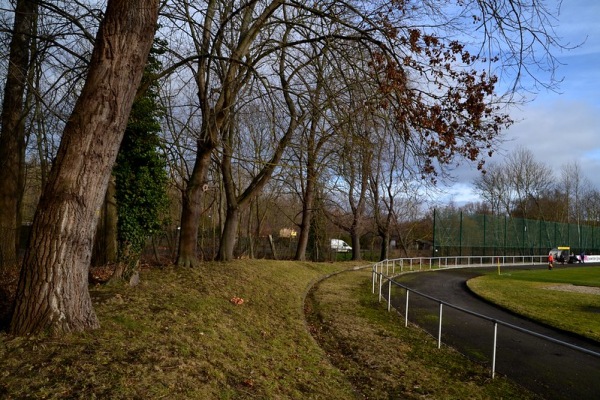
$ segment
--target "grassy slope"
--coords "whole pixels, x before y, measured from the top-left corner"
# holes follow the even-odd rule
[[[595,340],[600,342],[600,319],[597,314],[600,310],[600,296],[596,294],[550,290],[546,288],[560,284],[600,287],[600,266],[579,268],[569,267],[556,267],[553,271],[544,270],[511,272],[499,275],[494,273],[473,279],[468,282],[469,288],[481,296],[506,308],[528,317]]]
[[[102,326],[99,331],[56,338],[0,338],[0,398],[3,390],[11,398],[35,397],[66,398],[157,398],[166,397],[174,399],[281,398],[301,398],[304,393],[311,393],[314,398],[328,398],[331,392],[339,398],[351,396],[351,389],[340,373],[325,360],[324,354],[306,332],[301,305],[304,292],[311,281],[324,274],[342,268],[338,265],[257,261],[249,262],[242,261],[229,264],[204,264],[201,269],[171,269],[144,271],[141,286],[131,289],[120,286],[99,287],[92,290],[92,295]],[[229,300],[236,296],[245,300],[242,305],[234,305]]]
[[[316,335],[332,361],[349,379],[361,397],[372,399],[529,399],[535,396],[502,377],[490,379],[490,369],[469,361],[457,352],[445,347],[437,350],[437,341],[420,329],[412,327],[405,328],[403,319],[393,312],[388,312],[384,303],[379,304],[377,297],[371,293],[370,271],[352,272],[337,275],[320,283],[308,298],[313,309],[308,318]]]
[[[393,315],[382,310],[368,293],[369,277],[358,277],[350,273],[339,276],[353,276],[354,281],[333,288],[339,292],[333,299],[361,307],[358,313],[351,307],[337,308],[329,295],[324,296],[321,317],[331,321],[331,337],[351,336],[344,340],[348,348],[357,349],[354,370],[345,375],[331,363],[326,353],[307,332],[302,307],[306,289],[321,276],[347,268],[349,264],[323,264],[263,261],[238,261],[226,264],[207,263],[198,269],[155,269],[142,272],[142,283],[136,289],[118,285],[92,288],[92,297],[103,328],[93,332],[67,335],[58,338],[44,337],[12,338],[0,333],[0,398],[99,398],[122,399],[140,398],[199,399],[346,399],[358,396],[353,386],[365,388],[359,383],[381,378],[392,384],[387,396],[418,397],[426,393],[454,394],[454,388],[470,387],[475,392],[464,392],[473,398],[493,398],[494,389],[505,392],[504,382],[490,384],[486,371],[458,357],[449,366],[427,336],[402,337],[387,324],[399,325]],[[390,356],[377,360],[358,350],[365,347],[369,349],[377,344],[394,346]],[[421,365],[418,356],[423,342],[430,351],[429,363]],[[331,359],[344,358],[345,351],[329,353]],[[377,395],[368,398],[387,398],[385,388],[380,388]],[[243,305],[235,305],[230,300],[235,297],[244,299]],[[437,392],[432,388],[440,385],[453,392]],[[362,369],[370,373],[357,377],[356,370]],[[396,357],[405,364],[398,366]],[[356,284],[364,286],[356,292]],[[396,369],[389,369],[390,361]]]

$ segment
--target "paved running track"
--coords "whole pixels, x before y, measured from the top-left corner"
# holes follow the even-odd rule
[[[547,399],[566,399],[573,400],[600,399],[600,358],[525,334],[510,328],[498,325],[496,372],[505,375]],[[466,281],[483,273],[483,269],[468,268],[400,275],[396,280],[411,289],[471,311],[599,353],[600,343],[589,340],[542,325],[504,310],[481,299],[470,292],[466,285]],[[444,306],[443,310],[442,343],[453,347],[470,358],[491,365],[493,346],[493,323]],[[439,303],[429,300],[412,291],[409,296],[409,322],[416,323],[437,338],[438,330]],[[403,314],[405,309],[405,295],[392,289],[392,305]],[[517,269],[540,269],[546,266],[521,267]],[[503,271],[509,271],[510,267],[503,267]]]

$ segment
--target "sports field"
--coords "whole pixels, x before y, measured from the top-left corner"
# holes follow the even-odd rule
[[[514,271],[497,271],[468,281],[469,288],[479,295],[501,306],[533,319],[595,340],[600,342],[600,266],[584,267],[563,266],[559,265],[552,270]]]

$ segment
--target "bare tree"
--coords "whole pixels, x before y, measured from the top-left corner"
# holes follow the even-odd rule
[[[539,199],[546,194],[553,183],[553,175],[551,169],[546,165],[535,160],[532,152],[524,148],[520,148],[509,154],[506,161],[506,175],[514,192],[512,215],[525,218],[532,216],[531,213],[540,212]],[[528,205],[533,204],[533,209]]]
[[[295,260],[305,260],[310,233],[319,182],[326,167],[326,163],[333,153],[330,143],[333,137],[335,121],[330,118],[331,101],[340,91],[344,91],[344,87],[337,81],[335,72],[328,73],[328,68],[332,55],[326,43],[313,43],[311,59],[313,59],[308,68],[299,76],[305,94],[299,98],[305,98],[306,104],[302,105],[309,111],[305,123],[300,127],[296,145],[292,146],[291,153],[292,161],[297,168],[292,169],[291,185],[303,204],[300,216],[298,242],[295,256]]]
[[[582,200],[582,209],[584,213],[587,222],[596,225],[600,222],[600,191],[595,188],[589,188],[586,192]]]
[[[181,7],[173,11],[174,16],[181,9],[180,18],[186,25],[195,50],[193,57],[197,62],[192,67],[197,88],[202,121],[196,144],[196,155],[193,169],[190,175],[183,195],[179,251],[177,264],[181,266],[197,266],[199,262],[197,257],[198,223],[202,209],[203,188],[208,184],[207,180],[212,155],[219,144],[222,136],[232,122],[232,114],[246,75],[251,66],[245,62],[251,47],[270,17],[283,3],[279,1],[263,2],[256,1],[240,4],[215,0],[207,2],[206,7],[198,7],[186,0],[182,0]]]
[[[593,190],[589,181],[584,175],[581,166],[576,160],[561,167],[561,178],[558,185],[557,192],[563,202],[566,200],[567,216],[566,222],[570,223],[574,222],[577,226],[579,242],[579,248],[583,249],[582,238],[583,240],[582,230],[582,226],[594,220],[589,218],[588,211],[592,211],[594,215],[593,208],[588,207],[590,203],[589,199],[594,197]]]
[[[371,211],[377,233],[381,240],[380,255],[380,260],[388,259],[389,255],[391,236],[394,231],[398,232],[398,239],[410,234],[410,232],[399,232],[399,223],[403,222],[403,228],[408,226],[405,222],[415,219],[413,205],[418,203],[419,187],[423,185],[412,167],[413,163],[405,158],[411,154],[402,140],[403,136],[396,133],[388,115],[384,114],[379,117],[380,124],[374,133],[379,138],[374,141],[375,152],[369,180]]]
[[[590,185],[589,181],[584,176],[581,166],[577,161],[573,161],[573,162],[563,165],[561,169],[561,173],[558,190],[562,198],[567,201],[568,217],[568,221],[573,221],[579,226],[585,218],[583,210],[583,200]]]
[[[336,206],[328,217],[338,227],[348,232],[351,238],[352,246],[352,260],[358,260],[362,259],[360,242],[364,227],[364,219],[369,186],[369,179],[373,165],[373,151],[370,132],[373,126],[368,123],[368,118],[361,119],[356,123],[342,124],[336,132],[339,140],[343,142],[339,144],[338,162],[336,174],[339,178],[337,189],[341,201],[342,197],[347,203],[348,209],[339,202],[334,203]],[[356,103],[351,102],[346,111],[357,112]]]
[[[549,50],[558,45],[551,34],[551,14],[540,4],[512,4],[519,12],[514,12],[507,4],[474,0],[460,3],[460,7],[445,7],[436,2],[424,2],[420,8],[405,2],[356,2],[351,5],[332,0],[318,3],[292,2],[285,5],[286,9],[302,11],[304,19],[290,20],[281,1],[225,2],[215,0],[207,2],[205,7],[186,1],[177,4],[172,13],[183,23],[173,25],[178,32],[186,31],[195,50],[187,59],[198,88],[198,102],[202,123],[197,137],[195,162],[184,192],[178,265],[197,265],[198,222],[200,218],[203,190],[207,186],[211,158],[228,130],[248,73],[259,73],[258,69],[251,71],[254,61],[250,54],[252,46],[264,46],[265,51],[276,51],[273,45],[279,37],[273,26],[290,24],[300,33],[300,25],[310,34],[297,34],[287,46],[296,47],[304,43],[321,42],[330,45],[346,41],[357,43],[362,52],[369,55],[367,61],[383,98],[375,105],[393,109],[415,159],[419,159],[423,176],[436,177],[443,167],[460,158],[475,162],[482,168],[486,156],[491,153],[502,129],[512,123],[502,108],[512,97],[501,98],[496,91],[497,78],[490,71],[510,71],[514,80],[511,95],[519,88],[522,75],[529,72],[531,63],[537,63],[551,72],[555,64]],[[277,34],[260,43],[259,32],[266,29]],[[465,33],[473,36],[461,44],[457,32]],[[325,27],[338,26],[333,34]],[[538,43],[542,49],[540,54],[534,52]],[[481,45],[473,52],[470,43]],[[474,20],[477,25],[475,30],[470,29]]]
[[[22,207],[32,208],[37,205],[41,189],[45,186],[51,165],[56,153],[62,130],[82,85],[83,76],[87,68],[94,35],[89,32],[96,29],[101,12],[85,2],[50,2],[26,0],[15,2],[16,8],[12,22],[13,28],[2,28],[12,32],[12,58],[7,64],[8,69],[5,91],[2,130],[3,143],[0,147],[0,152],[5,152],[0,157],[1,170],[0,202],[5,202],[0,213],[9,212],[11,216],[0,216],[0,225],[16,222],[13,231],[18,235],[22,217],[29,223],[33,216]],[[30,174],[23,180],[23,171],[27,166],[38,165],[36,177]],[[11,248],[15,242],[8,238],[1,242]],[[23,193],[27,194],[26,204],[20,203]]]
[[[489,164],[486,168],[474,181],[474,186],[479,194],[489,205],[493,215],[509,215],[511,212],[512,202],[511,198],[512,188],[506,175],[506,171],[503,165],[493,164]]]
[[[522,147],[509,154],[503,164],[492,164],[486,169],[485,173],[475,179],[474,186],[491,207],[493,213],[497,215],[508,215],[525,218],[538,218],[544,214],[544,198],[548,196],[554,185],[554,179],[551,169],[546,165],[535,160],[532,152]]]

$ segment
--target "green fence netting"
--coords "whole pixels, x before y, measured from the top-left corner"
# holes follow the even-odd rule
[[[434,211],[433,248],[434,256],[504,255],[538,255],[547,254],[550,249],[560,246],[568,246],[575,255],[584,252],[588,254],[598,254],[600,250],[600,226],[574,224],[500,216],[459,213],[445,213]]]

